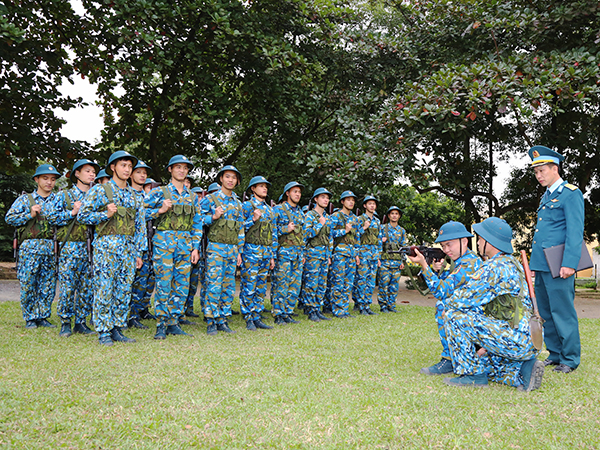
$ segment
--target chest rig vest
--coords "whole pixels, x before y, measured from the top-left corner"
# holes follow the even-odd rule
[[[79,223],[75,217],[73,217],[68,224],[56,228],[56,239],[61,242],[71,241],[82,242],[86,240],[87,234],[87,225]],[[66,204],[66,208],[69,212],[74,209],[67,191],[63,190],[64,199]]]
[[[53,231],[47,219],[39,212],[35,217],[26,222],[26,224],[18,228],[19,246],[24,241],[28,239],[53,239]],[[37,204],[32,194],[27,194],[30,209]]]
[[[352,246],[357,244],[356,234],[356,230],[352,229],[351,228],[350,232],[343,235],[334,239],[334,248],[340,244],[344,244]],[[337,230],[345,228],[346,222],[345,216],[340,210],[337,214],[342,223],[341,225],[338,225],[334,228]]]
[[[302,227],[297,225],[294,231],[285,235],[279,236],[278,241],[280,246],[284,247],[303,246]],[[293,221],[289,207],[284,204],[282,208],[285,212],[288,218],[289,222],[293,222]]]
[[[400,253],[389,253],[392,251],[399,251],[401,247],[401,243],[395,243],[390,241],[389,223],[387,227],[384,225],[385,230],[386,242],[383,243],[383,250],[381,255],[381,259],[386,260],[402,260],[404,256]]]
[[[371,227],[366,229],[361,237],[360,241],[361,245],[377,245],[379,237],[379,228]],[[365,214],[363,218],[372,222],[372,220]]]
[[[273,227],[271,222],[263,221],[261,216],[248,230],[245,234],[245,242],[249,244],[264,246],[268,246],[272,245],[273,239]],[[257,209],[252,199],[250,199],[252,206]]]
[[[312,248],[320,247],[329,245],[330,227],[328,225],[324,225],[319,231],[315,237],[308,239],[307,243],[307,247]],[[313,217],[318,219],[320,217],[316,211],[313,210],[309,212]]]
[[[222,216],[212,223],[209,228],[208,237],[209,241],[217,243],[221,243],[231,245],[237,245],[239,232],[243,224],[241,221],[237,221],[233,219],[226,219]],[[211,194],[211,198],[216,205],[223,207],[223,206],[216,194]],[[241,208],[239,202],[236,202],[235,210],[239,215]]]
[[[95,227],[97,236],[114,235],[122,235],[133,236],[135,233],[135,219],[136,209],[131,207],[117,206],[117,212],[108,220]],[[109,183],[102,184],[109,204],[114,202],[113,190]],[[106,207],[101,210],[106,211]],[[129,187],[125,189],[130,189]]]
[[[156,226],[156,231],[192,231],[193,227],[193,219],[196,213],[196,208],[190,195],[182,200],[185,202],[182,204],[174,204],[170,210],[160,216],[158,224]],[[161,187],[164,198],[168,200],[172,200],[172,196],[170,190],[166,187]]]

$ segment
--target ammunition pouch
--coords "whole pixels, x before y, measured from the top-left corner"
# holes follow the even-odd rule
[[[309,248],[313,248],[325,246],[329,246],[329,240],[330,230],[328,225],[324,225],[319,231],[315,237],[308,239],[307,246]]]
[[[514,328],[518,328],[519,323],[520,321],[528,311],[523,304],[521,297],[517,296],[512,296],[508,294],[504,294],[497,297],[484,306],[484,312],[487,316],[507,322]]]
[[[360,239],[361,245],[377,245],[378,243],[378,229],[369,227],[363,234]]]
[[[334,238],[334,248],[340,244],[353,245],[357,245],[356,232],[353,228],[349,233],[347,233],[340,237]],[[342,213],[340,211],[338,216],[342,221],[343,225],[335,228],[337,230],[344,229],[346,225],[346,222]]]
[[[39,214],[37,214],[34,218],[30,219],[26,224],[18,229],[19,241],[19,247],[25,240],[32,239],[53,239],[53,230],[47,219]]]
[[[272,224],[269,222],[259,220],[252,225],[245,234],[245,242],[249,244],[264,246],[271,246],[273,242],[273,235]]]
[[[162,231],[172,230],[175,231],[192,231],[193,227],[193,219],[196,212],[194,204],[174,204],[171,209],[162,215],[158,224],[155,230]]]
[[[63,226],[57,228],[56,233],[56,239],[60,242],[81,242],[86,241],[87,237],[87,225],[77,222],[74,217],[71,222],[67,225]],[[76,222],[73,224],[72,222]]]
[[[122,206],[118,206],[117,211],[109,220],[96,227],[96,232],[97,236],[114,235],[124,235],[133,236],[135,233],[135,220],[136,210],[133,208],[129,208]]]
[[[281,247],[285,247],[302,246],[303,244],[303,240],[302,231],[295,231],[278,237],[278,242]]]
[[[242,222],[231,219],[219,218],[211,225],[208,234],[209,241],[217,243],[221,243],[231,245],[238,245],[238,240],[239,232],[242,226]]]

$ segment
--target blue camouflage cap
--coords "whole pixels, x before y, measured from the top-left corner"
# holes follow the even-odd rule
[[[352,191],[348,190],[342,193],[340,197],[340,201],[344,200],[346,198],[352,197],[356,200],[357,197],[356,196]]]
[[[312,198],[313,199],[318,196],[322,194],[327,194],[330,198],[334,195],[332,193],[325,188],[321,187],[314,191]]]
[[[55,175],[58,179],[61,175],[58,171],[53,165],[49,164],[43,164],[39,166],[38,166],[36,170],[36,171],[32,177],[34,179],[39,176],[44,175]]]
[[[363,200],[362,205],[366,204],[366,202],[371,201],[371,200],[376,202],[377,204],[378,202],[378,201],[375,197],[371,195],[367,195]]]
[[[250,189],[251,187],[261,183],[266,183],[269,187],[271,184],[265,177],[261,176],[254,176],[250,181],[248,186],[246,190]]]
[[[173,165],[178,164],[187,164],[189,168],[189,170],[193,170],[194,166],[193,162],[186,156],[182,155],[176,155],[172,157],[171,158],[167,166],[167,169]]]
[[[220,186],[218,183],[214,182],[210,184],[207,190],[208,193],[210,194],[220,190]]]
[[[96,173],[98,173],[100,169],[100,165],[95,162],[91,160],[87,159],[81,159],[74,163],[69,175],[69,178],[72,183],[76,183],[75,178],[75,171],[80,169],[84,166],[87,165],[91,165],[94,169]]]
[[[456,239],[467,238],[474,237],[466,228],[461,222],[451,221],[446,223],[440,228],[437,239],[436,238],[435,243],[438,243]]]
[[[478,224],[473,224],[473,231],[482,238],[496,248],[504,253],[511,254],[513,253],[513,249],[511,241],[513,236],[512,228],[510,226],[506,221],[497,217],[491,217]]]

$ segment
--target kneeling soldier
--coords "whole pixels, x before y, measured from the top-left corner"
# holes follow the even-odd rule
[[[478,238],[478,251],[486,260],[471,277],[471,281],[454,292],[447,305],[445,325],[455,373],[458,377],[444,379],[445,383],[452,386],[486,387],[489,380],[516,387],[521,390],[530,391],[540,387],[545,365],[536,358],[539,352],[532,343],[529,323],[532,313],[532,303],[528,293],[522,266],[512,255],[512,229],[503,219],[491,217],[472,227]]]

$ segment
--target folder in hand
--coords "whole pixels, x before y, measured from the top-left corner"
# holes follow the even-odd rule
[[[553,247],[545,248],[544,253],[553,278],[556,278],[560,276],[560,267],[561,269],[565,245],[561,244]],[[576,271],[584,270],[593,267],[593,264],[585,243],[582,243],[582,252]]]

